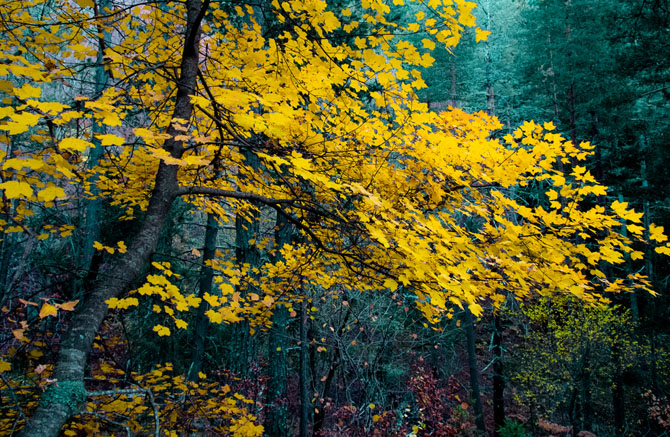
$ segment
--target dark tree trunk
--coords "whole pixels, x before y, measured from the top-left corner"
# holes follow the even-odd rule
[[[470,375],[470,380],[473,404],[476,426],[481,432],[486,433],[486,429],[484,420],[479,382],[479,372],[477,364],[475,345],[474,324],[472,313],[466,306],[464,313],[468,359],[468,363]]]
[[[277,305],[272,316],[272,326],[270,331],[269,350],[268,413],[266,417],[266,431],[270,436],[283,437],[289,435],[288,399],[287,395],[288,377],[288,358],[287,353],[288,341],[287,337],[288,311],[287,307],[283,305]],[[275,229],[275,254],[273,258],[275,262],[281,260],[281,254],[280,249],[286,244],[290,244],[293,234],[293,228],[289,221],[282,214],[278,214]]]
[[[253,269],[260,266],[261,259],[260,252],[257,245],[259,240],[260,226],[260,215],[259,206],[252,203],[252,209],[244,213],[238,213],[236,217],[236,262],[241,266],[248,263],[249,267],[248,277],[253,280],[257,278],[257,274],[253,273]],[[254,346],[249,323],[246,319],[233,325],[233,340],[231,358],[229,368],[234,372],[244,376],[248,374],[249,365],[254,355]],[[251,169],[258,169],[260,165],[260,160],[254,153],[245,148],[241,150],[247,164]],[[243,298],[252,292],[258,292],[253,285],[242,282],[236,288]],[[244,180],[244,176],[239,179]]]
[[[493,320],[493,336],[492,341],[493,363],[493,374],[492,381],[493,389],[494,431],[494,435],[499,435],[498,429],[503,427],[505,422],[505,414],[504,395],[505,383],[503,373],[503,364],[502,357],[503,353],[502,338],[502,322],[499,314],[495,314]]]
[[[311,412],[310,391],[309,358],[309,345],[308,330],[309,318],[307,312],[307,297],[303,288],[303,299],[301,303],[300,314],[300,405],[300,437],[308,437],[308,432]]]
[[[574,83],[569,86],[568,95],[569,118],[570,126],[569,124],[570,134],[570,139],[573,144],[577,146],[577,132],[576,119],[575,96]]]
[[[202,264],[199,285],[198,297],[202,299],[198,308],[196,316],[194,339],[194,347],[192,355],[192,361],[188,375],[189,379],[193,380],[197,379],[197,374],[201,371],[205,350],[205,340],[207,331],[208,321],[205,313],[209,305],[202,297],[206,294],[212,294],[214,274],[212,267],[207,263],[215,258],[218,230],[218,225],[213,213],[208,213],[205,235],[204,248],[202,258]]]
[[[20,433],[21,437],[57,437],[62,427],[70,417],[78,412],[87,395],[83,380],[88,356],[98,330],[108,311],[106,300],[121,295],[139,280],[142,272],[156,246],[178,191],[177,177],[178,167],[167,165],[161,162],[155,177],[155,185],[150,197],[145,218],[126,253],[113,259],[107,271],[105,280],[100,280],[90,292],[90,296],[72,317],[68,331],[63,338],[52,377],[58,382],[50,385],[42,395],[37,409]],[[186,36],[173,118],[188,120],[192,117],[193,107],[189,95],[193,94],[197,81],[199,29],[202,18],[201,10],[207,7],[209,0],[204,5],[198,0],[188,0],[188,5]],[[183,143],[169,138],[163,147],[174,157],[180,157],[183,151]],[[170,126],[167,133],[173,137],[179,134]]]

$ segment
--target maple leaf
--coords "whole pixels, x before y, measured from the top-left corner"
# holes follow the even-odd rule
[[[0,359],[0,373],[3,373],[11,370],[11,363],[5,361]]]
[[[175,319],[175,326],[179,329],[187,329],[188,325],[187,322],[184,321],[180,319]]]
[[[488,37],[491,33],[490,31],[486,31],[479,28],[475,29],[476,38],[476,42],[485,41],[489,38]]]
[[[68,311],[73,311],[76,305],[78,304],[79,300],[74,300],[76,301],[71,301],[62,303],[60,304],[56,304],[56,307],[63,310]]]
[[[61,140],[59,144],[59,148],[66,150],[71,150],[81,152],[85,151],[88,148],[94,146],[90,142],[77,138],[66,138]]]
[[[169,328],[161,325],[156,325],[155,327],[154,325],[153,331],[158,332],[156,333],[160,336],[170,336],[170,332]]]
[[[28,183],[20,181],[8,181],[6,182],[0,183],[0,189],[4,190],[4,194],[8,199],[25,198],[29,198],[33,195],[33,191],[32,187]]]
[[[28,83],[26,83],[20,88],[15,88],[14,93],[19,99],[26,100],[33,98],[39,98],[41,95],[41,88],[37,87],[34,87]]]
[[[64,198],[66,196],[65,189],[52,185],[38,192],[37,196],[38,200],[46,202],[51,202],[56,199],[60,198]]]
[[[125,138],[116,135],[110,134],[99,134],[95,137],[100,140],[103,146],[122,146],[125,142]]]
[[[30,158],[12,158],[5,161],[2,166],[3,169],[11,169],[20,170],[26,168],[33,170],[37,170],[43,167],[46,164],[41,160]]]
[[[39,313],[39,317],[42,319],[51,316],[56,316],[58,312],[58,309],[54,306],[50,304],[46,303],[44,303],[41,308]]]
[[[654,241],[661,242],[667,241],[668,237],[664,234],[664,229],[662,226],[658,226],[653,223],[649,225],[649,238]]]

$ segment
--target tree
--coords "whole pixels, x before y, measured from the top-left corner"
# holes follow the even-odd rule
[[[324,289],[396,290],[401,284],[415,295],[417,307],[431,323],[461,307],[479,315],[486,301],[498,305],[505,298],[500,289],[513,290],[519,300],[534,295],[573,294],[592,304],[601,301],[601,262],[620,263],[630,249],[631,239],[643,239],[639,215],[618,202],[609,209],[591,204],[590,198],[607,192],[580,163],[593,153],[591,144],[574,144],[551,132],[554,125],[527,122],[502,141],[491,136],[502,125],[490,115],[457,111],[434,113],[416,99],[415,91],[425,85],[417,68],[431,66],[434,46],[455,47],[465,26],[474,26],[473,2],[423,2],[411,23],[389,23],[390,6],[376,0],[360,4],[370,31],[345,44],[330,36],[337,30],[353,34],[359,25],[346,9],[336,15],[325,2],[273,2],[273,14],[291,29],[265,39],[251,6],[235,6],[233,12],[207,0],[170,4],[108,5],[104,14],[95,13],[90,1],[57,4],[35,1],[28,9],[11,2],[2,2],[2,31],[3,120],[2,183],[4,209],[9,222],[32,239],[59,238],[45,229],[36,211],[64,207],[79,196],[103,199],[135,224],[115,245],[93,244],[107,255],[85,301],[79,302],[62,339],[51,380],[21,435],[57,435],[68,419],[78,411],[88,395],[83,379],[94,339],[110,308],[129,308],[146,299],[165,315],[166,324],[153,328],[160,337],[188,327],[182,315],[205,300],[211,307],[204,313],[212,323],[249,320],[250,329],[260,329],[285,316],[287,302],[300,301],[302,280]],[[288,223],[301,237],[281,246],[281,255],[257,263],[212,265],[219,287],[216,295],[203,292],[202,298],[176,287],[169,265],[153,262],[158,274],[145,274],[171,210],[178,197],[226,222],[232,214],[252,224],[261,205],[277,223]],[[100,27],[112,34],[103,58],[113,83],[99,96],[87,96],[76,67],[85,67]],[[551,182],[544,205],[525,205],[507,196],[507,189],[539,180]],[[93,145],[82,132],[93,133],[106,149],[99,163],[86,169]],[[647,287],[643,278],[633,275],[629,281],[607,284],[607,292]],[[426,34],[417,48],[405,36],[418,32]],[[58,308],[45,300],[39,313],[52,314]],[[626,220],[631,238],[618,234],[621,219]],[[268,243],[253,237],[245,242],[258,249]],[[96,122],[107,126],[107,134],[95,133]],[[66,104],[54,97],[56,93],[70,95]],[[600,239],[596,248],[579,241]]]

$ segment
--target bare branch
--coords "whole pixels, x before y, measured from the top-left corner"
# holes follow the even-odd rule
[[[248,193],[236,191],[226,190],[210,187],[185,187],[183,186],[178,188],[177,193],[178,196],[191,195],[201,195],[213,197],[233,198],[236,199],[254,201],[273,207],[282,204],[290,204],[294,202],[294,199],[274,199],[252,193]]]

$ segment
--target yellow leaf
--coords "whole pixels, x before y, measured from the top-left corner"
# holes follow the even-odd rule
[[[89,147],[94,146],[90,142],[76,138],[64,138],[59,144],[59,148],[66,150],[71,150],[81,152],[85,151]]]
[[[205,314],[209,319],[212,323],[216,323],[219,324],[223,322],[223,316],[221,313],[213,311],[214,310],[208,310]]]
[[[75,300],[75,301],[64,302],[64,303],[55,305],[59,308],[66,311],[73,311],[76,305],[78,304],[79,300]]]
[[[78,5],[83,8],[89,7],[92,8],[94,7],[94,4],[93,0],[75,0]]]
[[[118,251],[123,254],[127,252],[127,247],[124,242],[125,241],[120,241],[117,243]]]
[[[481,28],[476,28],[475,32],[476,34],[476,42],[485,41],[486,41],[488,37],[491,33],[490,31],[486,31],[479,29]]]
[[[2,373],[11,370],[11,363],[7,362],[3,360],[0,360],[0,373]]]
[[[458,19],[458,22],[464,26],[471,27],[469,26],[474,26],[476,22],[476,19],[473,14],[468,11],[469,12],[462,12]]]
[[[40,310],[39,315],[41,319],[45,318],[49,316],[56,316],[58,311],[56,307],[47,303],[45,303]]]
[[[473,303],[468,306],[473,315],[478,316],[480,316],[483,310],[481,306],[482,305],[476,304],[478,303]]]
[[[0,183],[0,189],[4,189],[5,195],[8,199],[21,198],[28,198],[32,196],[33,192],[32,187],[27,183],[19,181],[12,181],[14,180]]]
[[[659,242],[659,243],[664,242],[668,240],[668,238],[664,233],[664,229],[662,226],[658,226],[652,223],[649,227],[649,237],[651,240]]]
[[[631,259],[634,260],[639,260],[644,258],[644,252],[638,251],[633,251],[631,254]]]
[[[615,214],[624,219],[637,223],[641,222],[641,218],[643,215],[643,213],[636,213],[635,211],[627,209],[629,204],[626,202],[615,201],[610,205]]]
[[[95,137],[100,140],[103,146],[122,146],[125,142],[125,138],[116,135],[110,134],[100,134]]]
[[[435,49],[435,42],[429,39],[425,38],[422,40],[423,47],[429,50],[431,50]]]
[[[23,159],[16,158],[12,158],[5,161],[2,166],[3,169],[13,169],[20,170],[23,168],[28,168],[34,170],[36,170],[44,166],[44,162],[40,160],[31,158]]]
[[[374,423],[375,422],[378,422],[381,418],[381,416],[377,415],[373,415],[372,419]]]
[[[370,409],[374,409],[375,408],[375,404],[374,403],[370,403],[369,406]]]
[[[179,319],[176,319],[175,322],[176,327],[179,329],[185,329],[188,327],[188,323],[183,320]]]
[[[58,198],[64,198],[66,195],[65,191],[63,188],[52,185],[38,192],[37,196],[38,200],[46,202],[51,202]]]
[[[202,372],[198,372],[198,375],[200,379],[204,379],[206,378],[206,374]]]
[[[391,291],[395,291],[398,287],[398,283],[394,280],[390,278],[389,278],[385,280],[383,284],[384,287],[390,289]]]
[[[27,100],[31,98],[39,98],[41,95],[41,88],[32,86],[27,83],[20,88],[15,88],[14,93],[18,98],[23,100]]]
[[[205,293],[203,297],[204,300],[211,306],[217,306],[218,304],[218,298],[217,296],[213,296],[208,293]]]
[[[156,325],[155,327],[154,325],[153,331],[158,332],[156,333],[160,336],[170,336],[170,332],[169,328],[166,327],[161,325]]]

